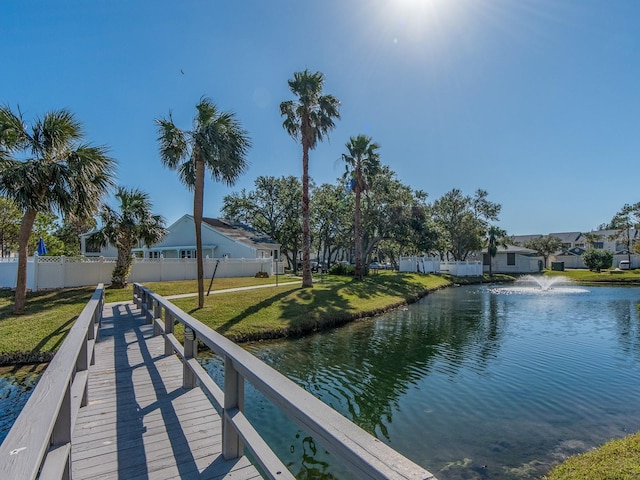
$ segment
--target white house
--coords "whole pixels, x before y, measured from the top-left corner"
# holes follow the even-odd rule
[[[215,258],[243,258],[247,259],[264,258],[272,258],[276,260],[280,258],[280,245],[267,236],[242,224],[220,219],[208,218],[203,218],[202,225],[202,249],[204,257]],[[142,258],[184,258],[188,259],[196,257],[195,236],[195,226],[193,216],[186,214],[167,228],[168,232],[162,241],[149,247],[141,244],[132,251]],[[86,241],[87,233],[81,236],[81,248],[82,254],[88,257],[94,256],[115,257],[117,250],[111,244],[97,251],[87,250]]]
[[[543,258],[534,250],[523,247],[512,245],[505,247],[499,246],[495,257],[490,256],[487,249],[483,250],[483,272],[489,272],[490,261],[492,273],[503,273],[507,274],[532,273],[540,272],[543,267]]]

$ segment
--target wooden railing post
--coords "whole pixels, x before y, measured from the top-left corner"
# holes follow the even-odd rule
[[[193,358],[197,358],[197,337],[191,327],[185,326],[184,333],[184,353],[185,361],[183,364],[183,388],[188,389],[194,388],[196,385],[196,378],[192,370],[187,364],[188,360]]]
[[[85,339],[81,346],[79,355],[76,361],[76,372],[80,372],[88,370],[89,364],[90,363],[88,347],[89,331],[93,331],[93,324],[91,324],[85,336]],[[88,401],[88,382],[85,382],[81,401],[80,406],[82,407],[87,405]],[[92,356],[93,358],[93,351]]]
[[[172,313],[167,309],[165,309],[165,344],[164,355],[173,355],[173,345],[169,339],[168,335],[173,334],[174,332],[174,319]]]
[[[152,295],[147,290],[146,301],[146,323],[150,325],[153,321],[153,307],[154,301]]]
[[[56,419],[50,442],[50,447],[56,447],[71,443],[72,404],[71,397],[71,382],[69,381],[66,387],[60,410]],[[69,455],[66,461],[63,478],[71,479],[71,459]]]
[[[152,319],[154,326],[154,336],[161,335],[162,331],[158,322],[156,322],[157,319],[161,319],[161,306],[159,301],[157,300],[153,300],[153,321]]]
[[[139,285],[136,283],[134,283],[133,288],[133,297],[132,299],[134,304],[139,307]]]
[[[228,357],[224,357],[224,395],[222,437],[222,453],[224,458],[228,460],[242,456],[244,448],[242,441],[238,433],[234,427],[228,412],[237,409],[243,412],[244,408],[244,379],[233,366],[233,361]]]

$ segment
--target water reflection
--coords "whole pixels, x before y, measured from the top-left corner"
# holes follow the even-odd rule
[[[5,367],[0,368],[0,444],[5,439],[15,420],[26,403],[31,393],[35,387],[46,365],[44,364],[26,366],[21,368]]]
[[[406,309],[302,339],[250,344],[248,349],[353,421],[444,480],[538,478],[565,456],[586,450],[609,439],[640,429],[640,386],[637,381],[640,370],[638,312],[639,288],[590,288],[580,294],[557,291],[550,295],[497,295],[486,287],[461,287],[441,291]],[[351,478],[319,445],[248,388],[252,400],[247,400],[247,412],[298,478]]]

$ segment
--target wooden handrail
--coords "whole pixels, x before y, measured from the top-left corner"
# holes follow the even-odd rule
[[[149,323],[154,323],[154,331],[165,336],[165,351],[174,351],[183,360],[185,375],[183,383],[186,388],[195,387],[197,378],[201,387],[207,391],[223,413],[223,455],[228,459],[242,455],[243,444],[250,450],[269,478],[294,478],[254,429],[243,414],[243,404],[244,380],[248,381],[271,402],[304,430],[312,435],[333,455],[338,458],[361,479],[419,480],[436,479],[433,475],[359,427],[296,384],[239,346],[140,284],[134,284],[134,301],[143,311]],[[224,392],[212,381],[208,374],[195,360],[197,356],[197,339],[223,358],[225,367]],[[194,332],[194,340],[186,340],[188,345],[181,347],[173,335],[173,324],[175,320]]]
[[[49,364],[14,424],[0,447],[0,479],[29,480],[38,478],[55,479],[71,479],[71,436],[74,424],[79,408],[87,404],[89,394],[87,387],[89,365],[93,363],[93,351],[102,316],[104,301],[104,284],[99,284],[85,307],[67,335],[65,340]]]

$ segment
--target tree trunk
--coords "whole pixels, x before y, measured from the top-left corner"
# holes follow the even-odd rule
[[[26,212],[21,222],[18,240],[18,268],[13,313],[17,315],[24,313],[27,289],[27,267],[28,243],[37,212],[29,208]]]
[[[302,215],[303,219],[302,232],[302,288],[312,288],[313,284],[310,265],[310,226],[309,203],[309,177],[308,173],[309,155],[309,146],[303,135],[302,141],[303,151],[302,197]]]
[[[118,248],[116,265],[112,273],[111,288],[121,289],[126,287],[128,275],[129,275],[132,263],[131,251],[131,247],[121,246],[123,247]]]
[[[360,231],[361,229],[361,188],[360,169],[358,166],[356,169],[355,194],[355,211],[354,218],[355,258],[355,273],[354,278],[357,280],[362,280],[364,276],[363,274],[362,255],[362,240]]]
[[[195,176],[194,199],[194,219],[195,225],[196,247],[197,278],[198,288],[198,307],[203,309],[204,303],[204,282],[202,246],[201,228],[203,213],[204,181],[204,166],[203,161],[196,156],[195,161]]]

